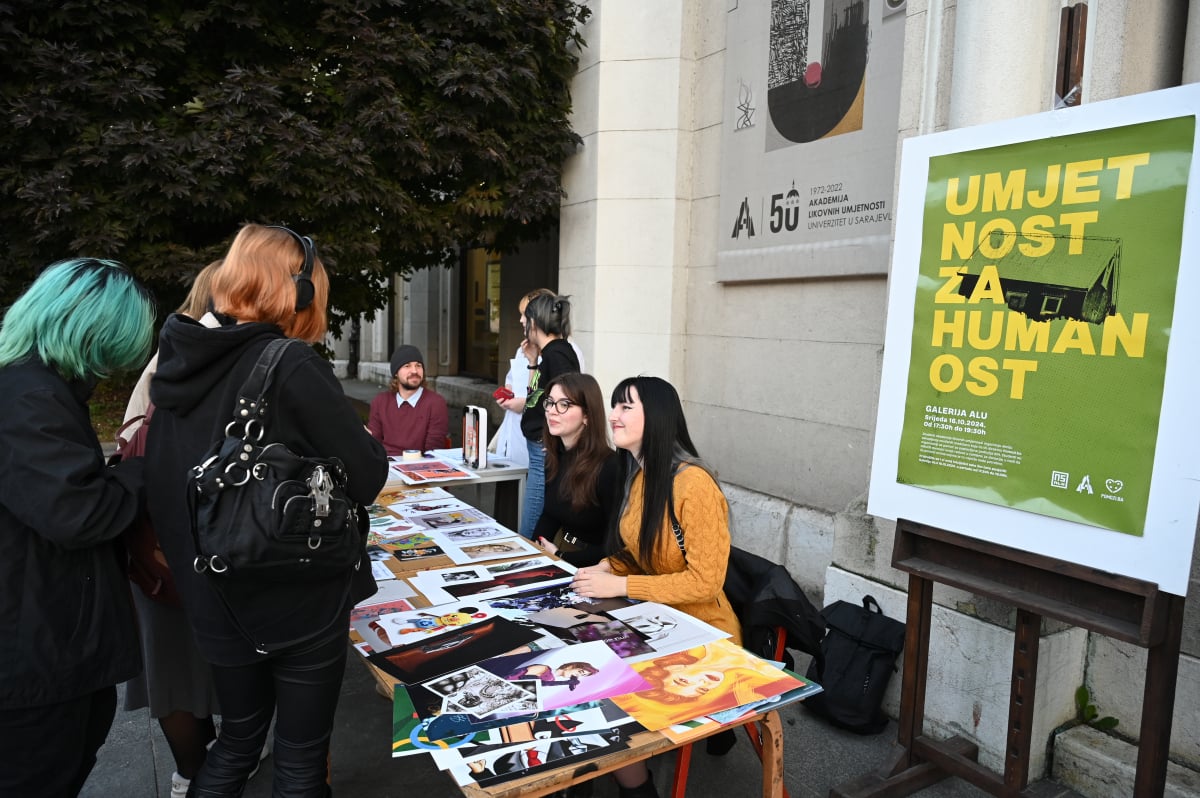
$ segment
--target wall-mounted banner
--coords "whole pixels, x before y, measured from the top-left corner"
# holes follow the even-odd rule
[[[1187,210],[1188,186],[1196,186],[1194,153],[1200,91],[1187,87],[908,140],[904,148],[887,336],[869,509],[882,517],[903,517],[1042,554],[1156,582],[1171,592],[1185,593],[1197,518],[1200,452],[1194,403],[1200,328],[1190,310],[1200,297],[1195,269],[1195,210]]]
[[[728,12],[722,151],[720,222],[718,226],[718,279],[724,282],[885,273],[890,239],[906,0],[735,0]]]

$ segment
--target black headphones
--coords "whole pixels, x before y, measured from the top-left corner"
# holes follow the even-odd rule
[[[293,275],[293,280],[296,286],[296,298],[295,309],[297,313],[310,306],[315,297],[315,290],[312,280],[312,276],[316,254],[314,244],[311,238],[300,235],[288,227],[280,225],[270,225],[269,227],[282,230],[289,234],[302,248],[304,255],[304,262],[300,273]]]

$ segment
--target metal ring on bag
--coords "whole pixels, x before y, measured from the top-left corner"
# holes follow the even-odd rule
[[[243,440],[252,440],[256,442],[261,441],[263,437],[265,429],[261,422],[254,418],[246,420],[244,428]]]
[[[197,556],[194,560],[193,564],[193,568],[196,573],[201,574],[208,569],[208,564],[201,556]]]
[[[256,480],[262,481],[267,474],[268,468],[267,464],[262,462],[256,462],[249,472]]]
[[[250,470],[245,468],[244,464],[238,463],[229,463],[223,472],[231,477],[230,486],[235,487],[243,485],[249,481],[251,474]],[[240,469],[243,473],[242,479],[238,480],[234,474],[236,469]]]
[[[309,549],[314,551],[320,548],[322,541],[319,536],[313,536],[308,539],[307,544]],[[315,545],[313,544],[315,539]]]
[[[214,555],[209,558],[208,567],[215,573],[226,573],[229,569],[228,565],[224,564],[217,555]]]

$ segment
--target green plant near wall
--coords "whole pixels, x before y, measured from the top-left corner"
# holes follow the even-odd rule
[[[1092,698],[1086,685],[1080,685],[1075,692],[1075,700],[1078,724],[1086,725],[1101,731],[1107,731],[1116,727],[1119,722],[1117,718],[1110,716],[1099,717],[1099,712],[1095,704],[1091,703]]]

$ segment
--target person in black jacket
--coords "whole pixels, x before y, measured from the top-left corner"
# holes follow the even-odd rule
[[[213,303],[220,326],[210,329],[179,313],[169,316],[160,335],[158,368],[149,391],[156,410],[146,445],[148,508],[202,656],[210,663],[223,717],[221,733],[192,784],[190,793],[199,796],[239,796],[263,749],[272,715],[276,710],[274,795],[325,796],[329,740],[346,661],[350,608],[375,590],[365,549],[357,566],[326,582],[296,584],[284,581],[224,579],[218,594],[210,574],[197,572],[186,493],[188,474],[213,442],[223,437],[239,391],[268,342],[285,336],[313,342],[325,335],[328,277],[311,240],[285,228],[248,224],[239,231],[212,283]],[[270,408],[264,440],[283,444],[299,455],[340,458],[348,476],[347,493],[354,502],[371,503],[385,482],[388,464],[382,445],[372,437],[349,405],[329,364],[309,347],[287,347],[266,398]]]
[[[551,380],[543,405],[545,416],[545,498],[541,516],[534,530],[534,541],[549,553],[557,555],[576,567],[594,565],[609,553],[607,547],[610,529],[623,496],[618,456],[609,443],[606,407],[598,383],[590,374],[568,373]]]
[[[81,790],[116,714],[116,684],[137,675],[141,667],[133,610],[121,560],[123,553],[116,539],[136,517],[142,493],[142,461],[135,458],[107,468],[86,404],[99,378],[115,372],[140,368],[149,356],[156,310],[150,294],[118,263],[87,258],[51,264],[9,309],[0,328],[0,395],[6,399],[0,418],[0,796],[75,796]]]
[[[524,538],[533,539],[533,531],[541,514],[544,500],[544,447],[543,436],[546,414],[542,405],[549,382],[562,374],[580,371],[579,361],[570,344],[565,340],[570,330],[570,302],[566,296],[540,295],[531,300],[525,310],[525,340],[522,347],[528,363],[529,378],[526,403],[521,419],[521,430],[526,439],[529,457],[524,504],[522,511],[519,532]]]

